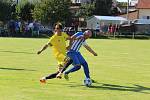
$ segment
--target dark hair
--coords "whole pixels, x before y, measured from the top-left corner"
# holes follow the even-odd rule
[[[61,30],[63,27],[61,23],[59,22],[57,23],[56,23],[54,27],[57,25],[58,25]]]

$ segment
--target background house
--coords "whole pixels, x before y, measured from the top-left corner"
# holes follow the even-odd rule
[[[128,20],[131,21],[137,19],[138,19],[138,10],[134,10],[136,11],[130,11],[128,14]],[[127,18],[127,14],[126,13],[124,14],[118,15],[121,17]]]
[[[121,24],[126,21],[127,21],[127,19],[122,17],[112,16],[94,16],[96,15],[89,17],[87,20],[87,27],[88,29],[92,29],[96,30],[97,28],[97,24],[99,24],[99,25],[103,23],[106,25],[113,24]]]
[[[73,4],[74,3],[85,3],[93,1],[94,0],[71,0]]]
[[[138,13],[138,18],[146,19],[150,19],[150,0],[139,0],[137,5]]]

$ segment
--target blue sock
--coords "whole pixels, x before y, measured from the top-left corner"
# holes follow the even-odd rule
[[[86,78],[90,78],[88,65],[87,62],[85,62],[82,64]]]
[[[72,68],[66,71],[65,70],[65,74],[67,74],[77,71],[82,67],[80,66],[73,66]]]

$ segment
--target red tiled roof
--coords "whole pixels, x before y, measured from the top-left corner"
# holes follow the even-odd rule
[[[150,9],[150,0],[139,0],[137,6],[138,9]]]

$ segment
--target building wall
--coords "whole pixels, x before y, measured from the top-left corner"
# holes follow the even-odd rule
[[[94,17],[93,17],[87,20],[87,28],[90,29],[96,29],[97,25],[97,22],[99,25],[100,21]]]
[[[130,0],[130,5],[136,5],[138,2],[138,0]]]
[[[135,12],[129,12],[128,16],[128,20],[133,20],[138,19],[138,11],[133,11]],[[124,14],[122,15],[119,16],[122,17],[127,18],[127,14]]]
[[[150,9],[139,9],[139,18],[142,18],[147,19],[149,15],[149,20],[150,18]]]
[[[91,0],[71,0],[73,4],[74,3],[84,3],[91,2]]]

